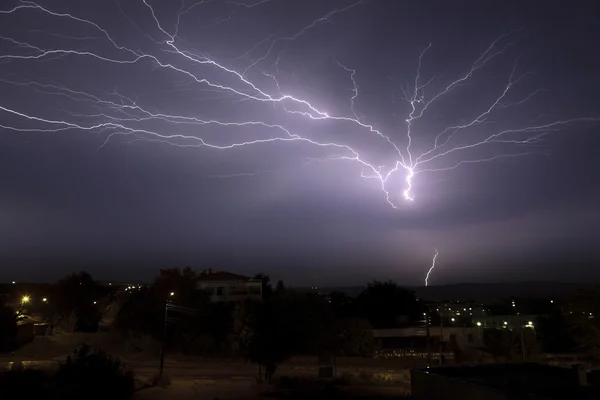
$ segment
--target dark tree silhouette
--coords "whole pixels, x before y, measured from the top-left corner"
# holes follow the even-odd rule
[[[91,275],[86,272],[81,272],[67,276],[60,280],[56,285],[51,304],[54,312],[56,323],[60,325],[66,330],[91,331],[96,331],[101,317],[101,313],[98,309],[97,302],[100,298],[106,295],[105,291],[92,279]]]
[[[424,311],[424,306],[417,301],[413,292],[400,287],[394,282],[390,281],[384,282],[375,281],[367,286],[359,295],[356,300],[357,309],[360,317],[368,319],[371,324],[374,328],[389,328],[397,325],[399,316],[406,316],[410,320],[416,320],[421,318]]]
[[[321,349],[322,339],[330,330],[330,324],[333,319],[327,302],[321,296],[301,294],[288,290],[275,292],[269,300],[261,302],[248,301],[237,305],[234,311],[234,319],[230,338],[232,348],[236,354],[259,366],[259,372],[265,380],[270,381],[278,366],[295,354],[304,353],[315,353]]]
[[[0,352],[9,350],[13,347],[15,338],[17,333],[17,317],[14,310],[2,303],[0,303]]]

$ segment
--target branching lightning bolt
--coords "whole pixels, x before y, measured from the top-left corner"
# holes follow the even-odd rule
[[[0,129],[8,131],[54,133],[73,131],[104,133],[106,137],[100,148],[117,136],[129,137],[131,141],[158,142],[180,147],[203,147],[222,150],[274,143],[302,143],[339,152],[326,160],[351,162],[359,165],[361,177],[377,180],[388,204],[397,209],[400,200],[414,201],[414,182],[419,174],[454,170],[462,165],[487,162],[502,158],[529,155],[531,151],[506,153],[504,147],[509,145],[529,147],[538,143],[546,135],[566,128],[576,123],[597,123],[600,118],[580,117],[532,123],[528,125],[496,129],[491,118],[498,111],[525,105],[539,94],[539,89],[514,100],[510,100],[514,88],[526,75],[519,75],[515,64],[506,82],[491,102],[481,107],[472,118],[428,135],[418,133],[419,123],[434,106],[463,86],[495,59],[503,56],[513,43],[507,41],[511,34],[502,35],[492,42],[458,78],[446,84],[434,85],[440,78],[433,76],[424,79],[423,65],[432,43],[425,47],[418,56],[414,79],[403,90],[408,112],[398,128],[406,130],[399,146],[394,139],[359,116],[356,110],[359,93],[357,71],[335,60],[351,81],[350,116],[329,114],[314,103],[286,92],[276,77],[265,69],[259,75],[275,85],[276,90],[269,90],[263,81],[251,78],[273,55],[279,44],[292,42],[321,25],[362,4],[358,1],[317,18],[292,35],[263,39],[239,59],[252,61],[246,68],[239,70],[221,63],[205,54],[199,54],[183,47],[179,34],[184,15],[192,12],[208,0],[202,0],[179,8],[174,29],[168,29],[148,0],[140,0],[156,32],[144,32],[139,24],[120,10],[141,35],[153,42],[156,51],[150,52],[125,46],[112,36],[108,29],[93,21],[71,13],[59,12],[30,1],[22,1],[12,8],[0,10],[0,19],[19,13],[40,13],[47,17],[70,22],[95,31],[95,35],[76,36],[53,33],[48,35],[79,46],[84,41],[105,42],[113,48],[111,54],[71,46],[51,48],[10,37],[0,37],[13,51],[0,52],[0,66],[13,62],[42,62],[64,57],[83,58],[124,67],[150,64],[152,68],[168,71],[187,80],[186,89],[214,91],[240,101],[270,105],[293,125],[295,129],[282,122],[274,123],[265,118],[249,120],[224,120],[159,112],[114,90],[100,95],[70,88],[55,82],[50,83],[21,79],[1,79],[0,84],[30,88],[41,94],[56,96],[90,106],[95,111],[87,113],[76,110],[61,110],[68,118],[35,115],[5,103],[10,99],[0,97],[0,113],[11,115],[25,124],[0,123]],[[292,124],[292,119],[307,124],[326,121],[339,124],[341,130],[351,127],[364,132],[370,140],[383,140],[393,153],[395,158],[374,161],[356,146],[340,140],[317,139],[306,133],[314,128],[306,124],[306,132],[296,132],[298,124]],[[204,129],[211,127],[241,128],[258,127],[270,137],[218,143],[203,138]],[[498,146],[499,154],[476,158],[465,158],[471,150],[491,147]],[[415,140],[420,136],[433,138],[433,143],[423,151],[415,152]],[[244,9],[268,5],[269,0],[258,0],[252,3],[229,2]],[[477,139],[455,143],[462,133],[477,133]],[[212,79],[202,72],[208,68],[219,73],[219,80]],[[259,172],[243,172],[238,174],[212,175],[216,177],[249,176]],[[182,127],[199,129],[197,134],[178,133]],[[390,183],[397,173],[402,174],[401,187]],[[255,59],[250,57],[264,45],[268,49]],[[168,128],[148,128],[148,121]],[[437,251],[425,282],[435,265]]]
[[[425,286],[428,286],[428,281],[431,273],[435,267],[436,265],[436,261],[438,256],[438,252],[436,248],[435,252],[435,256],[434,254],[432,261],[432,264],[427,273],[425,279]]]

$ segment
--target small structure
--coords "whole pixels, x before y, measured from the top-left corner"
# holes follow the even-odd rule
[[[575,366],[571,369],[527,363],[523,364],[499,364],[479,366],[462,366],[416,369],[411,371],[411,378],[412,398],[419,400],[444,400],[448,399],[493,400],[526,399],[534,400],[575,399],[581,400],[590,399],[597,399],[600,391],[587,383],[587,372],[579,366]]]
[[[231,302],[242,301],[247,299],[262,300],[262,281],[244,276],[222,271],[218,272],[214,272],[210,269],[202,272],[198,282],[198,287],[209,292],[211,302]]]
[[[451,347],[456,348],[480,347],[483,346],[483,336],[482,329],[478,327],[458,326],[448,326],[442,327],[434,326],[430,326],[429,332],[429,336],[433,341],[448,343]],[[427,338],[427,330],[426,326],[414,326],[410,327],[391,329],[378,329],[372,331],[374,338],[379,339],[384,348],[388,342],[391,345],[396,342],[406,341],[406,338]]]
[[[35,321],[28,318],[26,318],[17,322],[17,333],[15,337],[15,346],[20,347],[29,342],[33,341],[35,334]]]

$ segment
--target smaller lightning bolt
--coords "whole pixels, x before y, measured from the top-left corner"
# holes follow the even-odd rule
[[[425,279],[425,286],[428,286],[428,280],[431,272],[432,272],[436,265],[436,260],[438,256],[438,252],[439,251],[435,250],[435,254],[432,260],[432,264],[427,273]]]

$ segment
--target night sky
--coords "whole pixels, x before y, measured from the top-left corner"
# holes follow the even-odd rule
[[[248,274],[264,272],[295,285],[351,285],[375,279],[392,279],[411,285],[421,284],[436,248],[440,254],[429,284],[470,281],[553,280],[600,280],[600,78],[600,7],[596,1],[420,1],[241,0],[235,1],[51,0],[37,3],[2,1],[0,19],[0,280],[54,280],[72,270],[88,270],[97,279],[150,279],[158,268],[190,266]],[[416,157],[432,148],[439,133],[439,146],[432,155],[478,143],[501,132],[493,141],[449,153],[421,165],[414,165]],[[407,192],[408,167],[417,171]],[[378,177],[392,171],[384,186]],[[409,126],[411,134],[410,161],[407,149]]]

